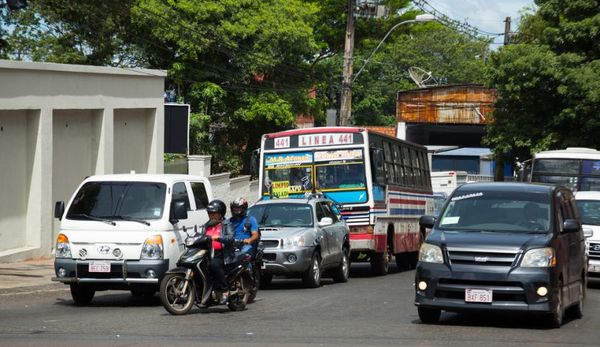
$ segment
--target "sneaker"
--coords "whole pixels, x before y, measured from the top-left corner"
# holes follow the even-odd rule
[[[229,292],[223,292],[221,297],[219,301],[219,304],[223,305],[227,303],[229,294]]]

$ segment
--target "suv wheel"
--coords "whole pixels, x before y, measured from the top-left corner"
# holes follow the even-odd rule
[[[436,323],[438,322],[441,315],[441,310],[439,309],[435,309],[422,307],[418,307],[418,314],[420,319],[423,323],[430,324]]]
[[[303,275],[303,281],[306,286],[310,288],[316,288],[320,286],[321,272],[321,262],[319,254],[315,252],[312,257],[311,264]]]
[[[583,318],[584,304],[586,293],[586,284],[584,280],[585,279],[580,279],[578,286],[579,293],[578,300],[576,304],[573,308],[572,311],[573,315],[572,313],[573,318],[578,319]]]
[[[345,246],[342,251],[342,257],[340,265],[338,267],[333,275],[333,278],[335,282],[341,282],[339,283],[347,282],[349,277],[350,267],[349,254],[348,250]]]

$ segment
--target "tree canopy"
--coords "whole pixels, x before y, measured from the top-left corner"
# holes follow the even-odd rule
[[[600,2],[591,0],[537,0],[538,12],[525,14],[514,44],[508,45],[492,55],[488,75],[490,86],[496,88],[499,96],[494,113],[495,121],[489,128],[486,137],[486,142],[496,149],[497,155],[507,155],[512,159],[522,160],[541,150],[579,146],[600,147],[600,139],[597,135],[600,128],[600,43]]]

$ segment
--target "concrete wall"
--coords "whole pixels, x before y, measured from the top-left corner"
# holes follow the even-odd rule
[[[58,229],[52,217],[54,201],[69,199],[75,188],[86,175],[129,171],[163,173],[164,104],[162,98],[166,73],[162,71],[141,69],[122,69],[75,65],[22,62],[0,60],[0,261],[10,261],[51,254]]]

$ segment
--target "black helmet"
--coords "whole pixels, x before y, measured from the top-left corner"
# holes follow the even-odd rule
[[[226,213],[226,209],[227,209],[226,205],[222,200],[216,199],[211,201],[210,201],[206,209],[208,213],[220,213],[222,218],[224,218]]]
[[[232,215],[232,216],[237,217],[243,216],[246,214],[248,207],[248,203],[246,199],[242,197],[239,197],[230,203],[230,207]]]

